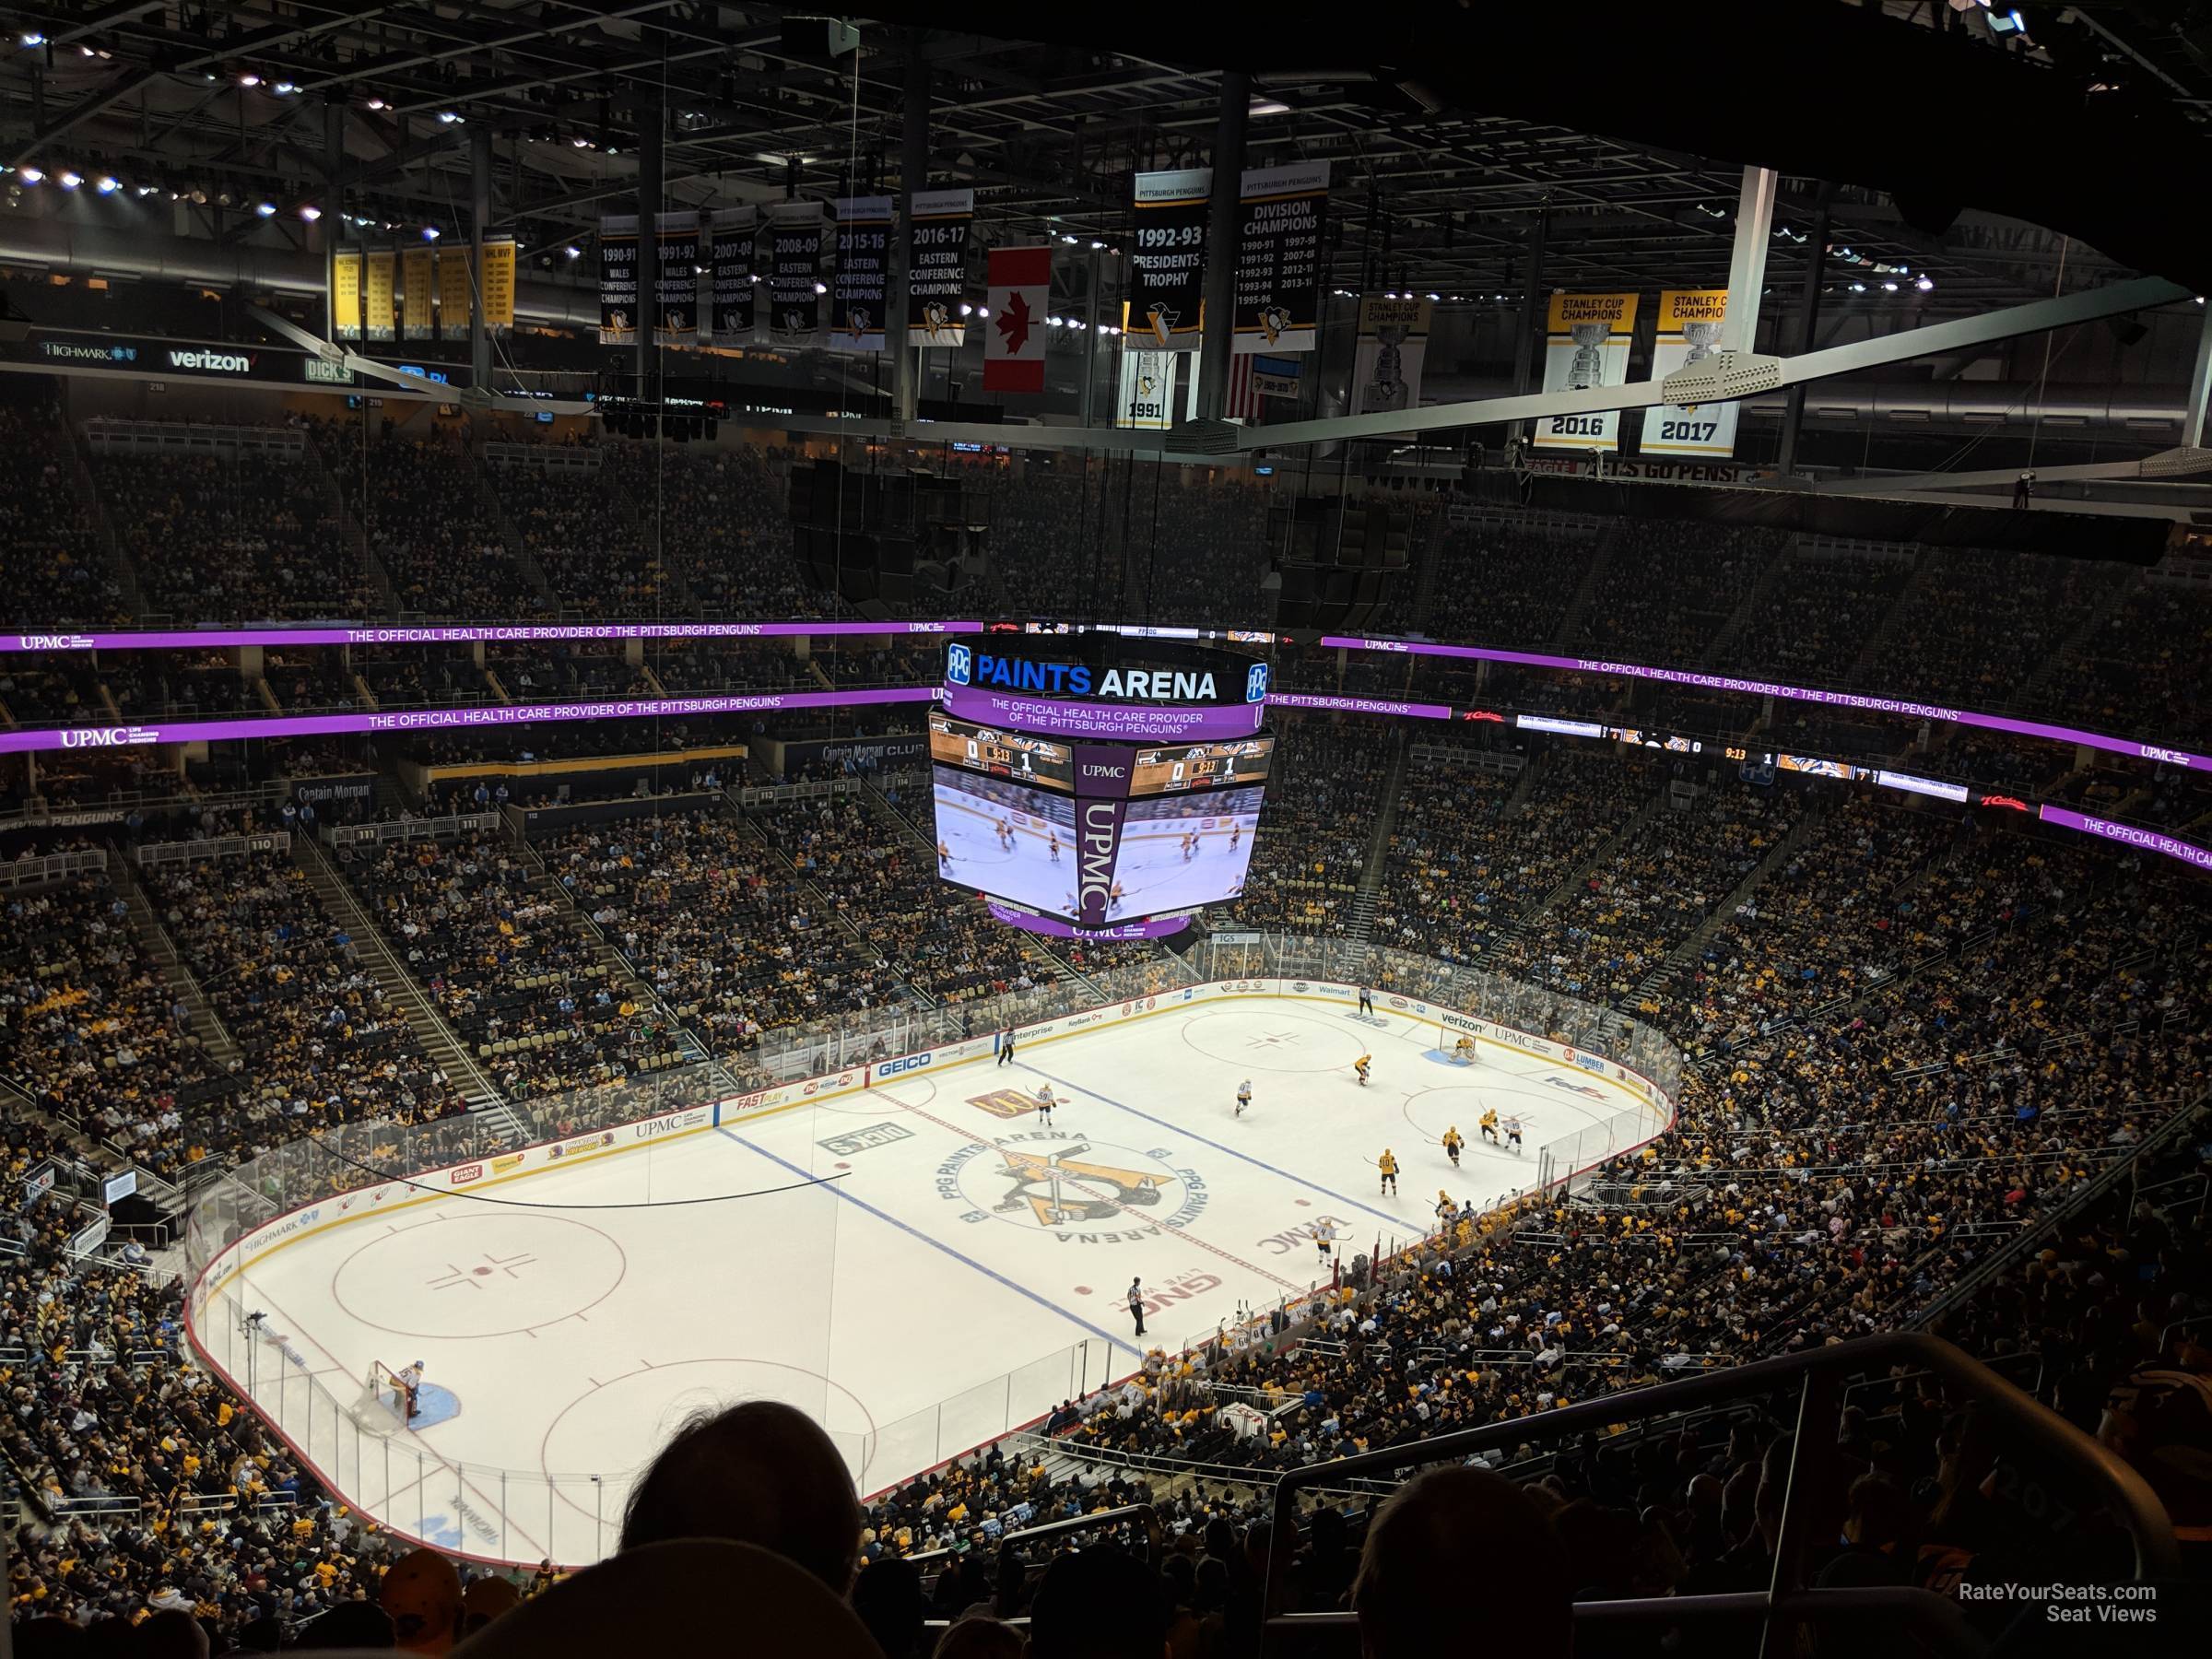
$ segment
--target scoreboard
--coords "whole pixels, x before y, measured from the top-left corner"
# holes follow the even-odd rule
[[[1133,760],[1129,794],[1134,797],[1243,784],[1264,784],[1269,771],[1276,739],[1264,735],[1232,742],[1203,744],[1138,750]]]
[[[1075,788],[1073,750],[1066,744],[959,720],[942,712],[933,712],[929,721],[932,760],[1072,794]]]

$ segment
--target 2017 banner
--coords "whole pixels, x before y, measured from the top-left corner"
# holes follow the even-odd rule
[[[362,332],[361,299],[362,254],[357,250],[342,250],[334,254],[332,271],[332,305],[334,335],[339,339],[359,339]]]
[[[369,250],[365,264],[365,336],[371,341],[390,342],[396,337],[394,319],[394,284],[396,255],[393,250]]]
[[[759,217],[757,208],[746,206],[713,210],[711,219],[712,267],[712,330],[714,339],[730,344],[752,340],[756,325],[757,273],[754,268]]]
[[[969,240],[972,225],[974,191],[971,188],[913,193],[909,199],[909,277],[906,324],[908,346],[919,347],[959,347],[965,343]]]
[[[437,272],[441,333],[450,341],[469,337],[473,282],[469,267],[470,249],[459,245],[441,249],[437,257]]]
[[[658,263],[654,283],[654,339],[665,344],[690,344],[697,336],[700,249],[700,218],[695,210],[657,213],[655,217],[655,240]]]
[[[427,245],[405,249],[401,260],[401,336],[408,340],[427,340],[435,336],[432,310],[433,289],[433,250]]]
[[[888,246],[893,217],[891,198],[885,196],[838,198],[835,206],[837,224],[837,263],[832,280],[832,305],[829,344],[833,350],[877,353],[884,349],[888,305]]]
[[[1719,347],[1728,299],[1727,289],[1712,290],[1661,290],[1650,380],[1659,382],[1681,369],[1713,354]],[[1663,406],[1643,410],[1640,449],[1644,453],[1732,457],[1740,406],[1734,402],[1691,407]]]
[[[1364,299],[1360,301],[1353,381],[1353,413],[1398,412],[1418,406],[1431,313],[1430,302],[1425,300]]]
[[[1324,161],[1244,171],[1241,179],[1235,288],[1234,353],[1305,352],[1315,348],[1319,316],[1321,265],[1330,165]]]
[[[1203,168],[1135,174],[1132,219],[1135,229],[1127,297],[1128,323],[1124,337],[1124,349],[1194,351],[1201,346],[1206,227],[1213,170]]]
[[[641,325],[640,292],[639,225],[635,215],[603,216],[600,227],[600,342],[606,345],[634,344]]]
[[[823,216],[820,203],[805,201],[770,205],[770,330],[771,340],[785,346],[808,347],[817,344],[819,329],[821,288],[820,275]]]
[[[1625,386],[1639,296],[1631,293],[1553,294],[1547,311],[1544,391]],[[1538,420],[1532,441],[1536,447],[1611,451],[1618,447],[1619,410],[1611,410],[1546,418]]]

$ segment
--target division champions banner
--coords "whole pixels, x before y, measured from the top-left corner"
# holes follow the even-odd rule
[[[1425,300],[1366,299],[1360,301],[1353,381],[1353,414],[1403,411],[1418,406],[1431,316],[1431,303]]]
[[[1654,382],[1718,351],[1728,296],[1726,289],[1712,290],[1661,290],[1651,377]],[[1734,453],[1739,406],[1734,402],[1684,408],[1665,406],[1642,410],[1641,453],[1729,457]]]
[[[600,342],[606,345],[635,344],[640,324],[639,248],[638,220],[634,215],[603,216],[600,226]]]
[[[1323,161],[1246,171],[1241,175],[1239,241],[1235,278],[1234,353],[1296,353],[1314,350],[1317,336],[1322,252],[1330,165]]]
[[[713,210],[711,218],[712,269],[712,332],[717,342],[742,343],[753,339],[756,324],[757,273],[754,268],[759,217],[757,208],[747,206]]]
[[[828,343],[833,350],[875,354],[884,349],[887,318],[888,244],[893,218],[891,198],[881,195],[837,199],[837,261],[831,285],[831,321]]]
[[[1547,309],[1544,392],[1625,386],[1639,296],[1631,293],[1553,294]],[[1619,410],[1544,418],[1537,422],[1533,441],[1535,447],[1611,451],[1618,448]]]
[[[819,202],[801,201],[771,204],[770,334],[774,343],[797,348],[818,345],[820,312],[820,271],[823,216]]]
[[[1133,216],[1135,232],[1126,301],[1128,317],[1124,349],[1196,351],[1201,345],[1206,226],[1213,171],[1210,168],[1138,173],[1135,177]]]
[[[909,281],[907,309],[907,342],[912,347],[956,347],[965,344],[969,241],[972,225],[974,191],[971,188],[913,193],[909,199]]]

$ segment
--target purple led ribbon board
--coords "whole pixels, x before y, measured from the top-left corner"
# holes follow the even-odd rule
[[[1270,691],[1268,702],[1288,708],[1407,718],[1448,720],[1452,715],[1451,706],[1385,699],[1342,695]]]
[[[2179,860],[2201,871],[2212,870],[2212,851],[2154,830],[2082,814],[2067,807],[2044,803],[2038,809],[2039,816],[2045,821]]]
[[[2212,771],[2212,757],[2057,724],[1954,709],[1909,700],[1815,688],[1682,670],[1500,649],[1359,637],[1324,636],[1323,647],[1428,655],[1643,678],[1713,690],[1817,702],[1861,711],[1948,722],[2093,747],[2199,770]]]
[[[1227,739],[1252,735],[1261,725],[1265,704],[1182,705],[1109,704],[1063,700],[993,691],[967,686],[948,685],[944,689],[945,707],[954,717],[993,726],[1063,737],[1175,743],[1198,739]]]
[[[908,636],[982,632],[983,624],[976,620],[938,621],[628,622],[565,624],[399,625],[347,625],[333,627],[208,629],[159,631],[29,633],[0,636],[0,653],[194,648],[248,645],[330,645],[492,643],[557,641],[616,641],[662,639],[730,639],[816,636]]]
[[[1009,907],[994,900],[986,900],[992,917],[1004,924],[1051,936],[1084,940],[1147,939],[1170,936],[1188,926],[1190,918],[1183,915],[1156,917],[1132,923],[1088,928]]]
[[[928,702],[937,696],[935,688],[914,687],[819,692],[769,693],[551,704],[481,705],[445,709],[276,717],[0,732],[0,753],[64,749],[100,749],[238,738],[501,727],[556,722],[773,712],[853,705]]]

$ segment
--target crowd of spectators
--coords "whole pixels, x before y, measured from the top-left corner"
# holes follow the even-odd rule
[[[1778,563],[1771,559],[1761,568],[1771,574],[1771,585],[1713,654],[1713,666],[1795,684],[1837,685],[1852,680],[1854,666],[1869,652],[1914,573],[1913,555],[1904,548],[1884,545],[1859,548],[1817,545],[1799,547]]]
[[[1391,748],[1366,726],[1316,719],[1289,724],[1279,736],[1269,779],[1267,806],[1255,837],[1243,895],[1230,910],[1239,924],[1314,933],[1334,931],[1348,918],[1373,837],[1372,820],[1388,780]]]
[[[1904,604],[1898,606],[1865,677],[1871,683],[1911,688],[1915,698],[1980,711],[2017,708],[2038,671],[2056,656],[2078,620],[2104,604],[2135,572],[2117,562],[1965,549],[1924,552],[1920,576]]]
[[[79,493],[68,432],[57,407],[0,403],[0,559],[8,572],[8,616],[29,627],[102,627],[124,622],[128,611],[121,586],[106,559],[92,518]]]
[[[1698,666],[1745,594],[1774,559],[1785,556],[1788,538],[1778,531],[1670,520],[1623,518],[1609,529],[1603,578],[1576,623],[1575,654],[1653,665]]]
[[[645,532],[690,592],[687,614],[711,618],[785,619],[836,615],[835,601],[805,582],[794,559],[788,500],[789,451],[737,446],[710,448],[624,441],[604,447]]]
[[[686,614],[688,606],[670,586],[659,547],[618,500],[614,480],[601,469],[576,472],[514,461],[488,465],[485,472],[522,551],[538,565],[565,611],[597,617]]]
[[[2048,677],[2035,685],[2032,703],[2072,724],[2159,743],[2200,743],[2212,733],[2212,586],[2146,577],[2113,610],[2102,625],[2073,643]]]
[[[1472,524],[1448,524],[1441,535],[1440,570],[1428,612],[1412,618],[1411,627],[1437,640],[1547,651],[1555,644],[1600,535],[1595,522],[1525,527],[1496,521]]]
[[[382,565],[400,612],[475,620],[532,618],[547,615],[547,600],[525,577],[506,546],[482,473],[459,428],[438,427],[422,436],[400,436],[387,422],[374,434],[364,423],[314,422],[312,432],[349,514],[363,532],[366,547]]]

